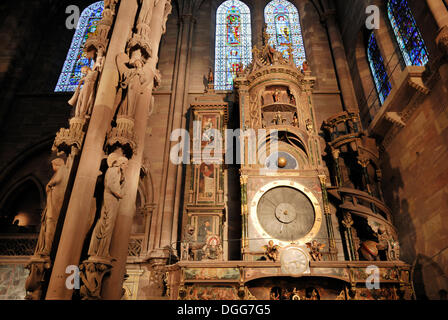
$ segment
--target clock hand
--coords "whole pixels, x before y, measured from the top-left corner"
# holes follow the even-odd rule
[[[269,201],[276,209],[277,205],[269,199],[267,198],[264,199],[268,201]]]

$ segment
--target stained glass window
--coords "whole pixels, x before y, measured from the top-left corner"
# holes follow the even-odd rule
[[[391,90],[391,85],[389,81],[387,72],[385,67],[384,62],[375,37],[374,32],[372,32],[369,38],[368,42],[367,51],[367,55],[370,67],[374,80],[381,104],[383,104],[389,94]]]
[[[252,59],[251,36],[251,23],[250,10],[246,4],[238,0],[228,0],[221,4],[221,6],[217,9],[216,24],[215,66],[215,80],[214,82],[215,90],[233,90],[233,81],[238,71],[249,64]]]
[[[427,64],[428,60],[428,55],[426,46],[418,28],[415,20],[406,0],[390,0],[388,3],[388,15],[398,43],[405,61],[406,65],[423,66]]]
[[[290,52],[292,50],[294,61],[297,67],[301,67],[306,58],[299,18],[298,10],[293,4],[285,0],[272,0],[265,8],[265,21],[267,25],[267,33],[270,37],[269,44],[278,51],[283,53],[283,56],[288,60]]]
[[[82,13],[80,17],[76,31],[74,36],[61,73],[56,87],[54,92],[66,92],[75,91],[81,78],[81,68],[85,66],[93,67],[93,61],[87,58],[83,50],[86,41],[90,34],[94,33],[96,30],[97,23],[101,20],[104,7],[104,1],[99,1],[86,8]]]

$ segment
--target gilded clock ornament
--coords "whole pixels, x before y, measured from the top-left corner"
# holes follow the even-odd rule
[[[294,246],[290,246],[283,249],[280,256],[281,267],[282,273],[295,276],[298,276],[309,271],[309,259],[307,255],[303,250],[298,247]]]

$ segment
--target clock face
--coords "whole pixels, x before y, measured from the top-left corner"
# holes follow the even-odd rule
[[[263,195],[258,203],[257,212],[257,217],[261,226],[272,238],[284,241],[293,241],[301,238],[307,235],[313,227],[315,220],[315,213],[314,208],[311,202],[305,194],[298,190],[290,187],[277,187],[268,191]]]

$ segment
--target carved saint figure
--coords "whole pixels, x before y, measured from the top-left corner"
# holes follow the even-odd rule
[[[268,243],[268,245],[264,245],[263,248],[265,251],[265,255],[267,258],[267,259],[272,261],[275,262],[278,260],[280,246],[276,245],[274,245],[274,241],[272,240],[271,239]]]
[[[320,250],[324,248],[325,246],[325,244],[320,243],[316,240],[314,240],[311,242],[306,244],[309,250],[311,256],[314,261],[322,261],[322,254]]]
[[[274,115],[274,119],[272,121],[274,124],[279,125],[283,124],[283,118],[281,113],[279,112],[281,111],[276,111],[278,112]]]
[[[71,106],[75,107],[75,117],[82,118],[91,114],[92,109],[94,101],[94,93],[96,82],[98,76],[98,72],[93,70],[89,66],[85,66],[80,69],[83,75],[80,81],[74,95],[68,102]]]
[[[214,82],[214,77],[213,70],[210,68],[209,70],[208,79],[207,79],[209,84],[213,84]]]
[[[307,131],[311,134],[314,128],[313,123],[311,119],[307,119],[306,122],[306,127]]]
[[[302,65],[302,69],[304,73],[305,72],[309,70],[309,66],[307,61],[304,61]]]
[[[106,172],[104,182],[104,195],[100,218],[97,222],[92,236],[88,253],[90,256],[109,257],[109,251],[110,243],[118,209],[119,204],[119,200],[123,198],[123,189],[125,181],[124,171],[128,163],[128,159],[117,154],[118,153],[113,153],[108,156],[107,163],[109,167]]]
[[[121,115],[133,118],[135,112],[136,104],[140,95],[143,93],[149,82],[149,80],[143,69],[144,63],[143,57],[139,48],[138,50],[133,51],[130,60],[124,52],[118,55],[116,61],[120,76],[120,88],[118,94],[118,96],[121,100],[119,107],[119,115]]]
[[[292,126],[299,127],[299,122],[296,112],[293,117],[293,121],[291,123]]]
[[[49,256],[52,247],[56,226],[62,206],[72,161],[72,156],[69,156],[66,162],[61,158],[57,158],[52,161],[52,166],[54,174],[46,186],[46,191],[47,197],[46,206],[42,214],[41,228],[35,253],[44,256]]]
[[[221,260],[222,258],[222,253],[221,242],[218,236],[216,235],[211,235],[207,238],[205,246],[203,248],[205,259],[212,260]]]
[[[273,94],[274,103],[275,102],[280,102],[280,91],[277,89],[276,89]]]

